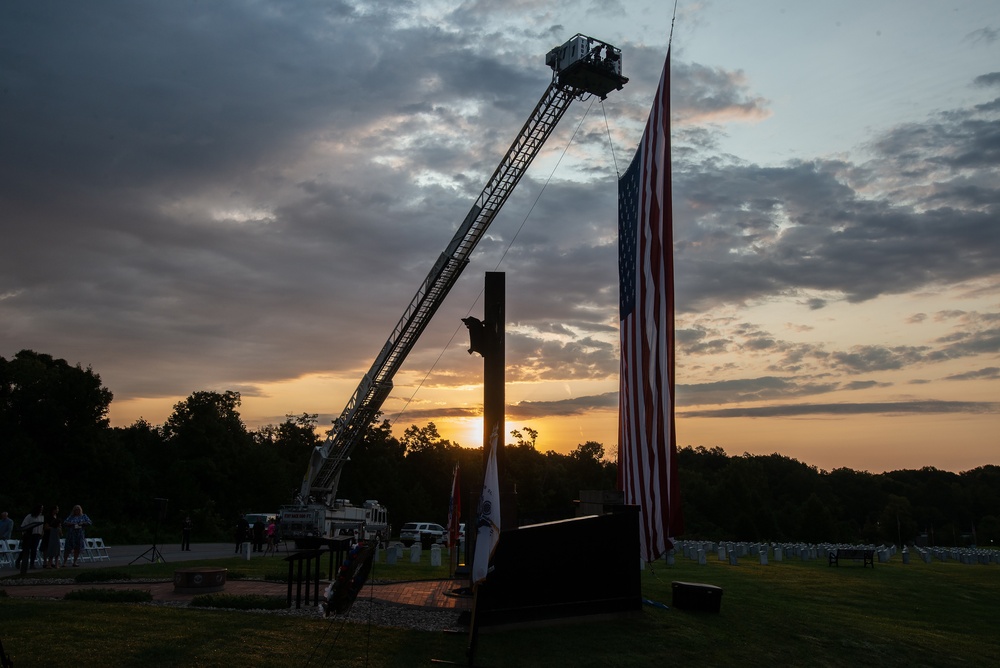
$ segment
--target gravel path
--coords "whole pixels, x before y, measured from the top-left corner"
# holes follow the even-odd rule
[[[377,626],[426,631],[465,631],[467,626],[459,623],[462,611],[453,609],[441,610],[391,603],[375,599],[358,598],[347,613],[329,617],[331,623],[371,624]],[[294,608],[275,610],[256,609],[250,610],[231,610],[238,612],[284,616],[324,618],[321,608],[311,606],[298,609]],[[6,588],[36,585],[79,585],[73,578],[43,579],[33,578],[0,582],[0,588]],[[164,583],[163,579],[133,579],[87,583],[94,586],[118,584],[133,585]],[[142,605],[185,608],[193,610],[217,610],[220,608],[191,607],[187,601],[153,601]]]

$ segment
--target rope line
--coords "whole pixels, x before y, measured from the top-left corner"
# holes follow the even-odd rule
[[[609,145],[611,152],[615,168],[617,178],[620,180],[621,176],[618,166],[613,143],[606,111],[602,99],[601,106],[604,116],[609,141]]]
[[[563,150],[558,160],[545,183],[539,192],[524,218],[498,262],[494,271],[499,268],[511,248],[515,242],[542,195],[545,191],[573,142],[584,122],[588,116],[593,105],[594,98],[591,97],[590,103],[573,133]]]
[[[311,664],[314,657],[316,657],[335,623],[336,619],[331,617],[323,632],[313,647],[312,651],[306,659],[305,664],[307,666]],[[346,616],[339,625],[336,633],[330,642],[326,654],[323,658],[323,664],[328,664],[331,652],[336,645],[341,633],[347,621]]]

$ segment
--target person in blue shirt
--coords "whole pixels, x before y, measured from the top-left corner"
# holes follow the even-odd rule
[[[66,566],[71,549],[74,557],[73,566],[79,566],[79,555],[81,550],[85,544],[85,529],[93,524],[89,517],[82,511],[82,507],[78,504],[73,507],[70,515],[64,520],[63,525],[65,532],[65,548],[63,566]]]
[[[7,511],[3,511],[0,515],[0,540],[10,540],[13,530],[14,524],[13,520],[9,518]]]

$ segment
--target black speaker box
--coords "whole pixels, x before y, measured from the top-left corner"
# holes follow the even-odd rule
[[[672,586],[672,603],[675,608],[685,610],[718,613],[720,609],[723,590],[717,586],[708,584],[673,581]]]

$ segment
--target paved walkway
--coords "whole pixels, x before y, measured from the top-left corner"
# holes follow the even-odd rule
[[[386,584],[374,584],[366,585],[363,596],[391,603],[426,608],[446,610],[470,610],[472,598],[453,594],[454,590],[462,586],[464,582],[448,580],[433,580]],[[44,584],[29,584],[21,585],[0,583],[0,587],[6,590],[8,596],[53,599],[61,599],[70,591],[89,589],[132,589],[149,591],[155,601],[179,603],[187,603],[198,594],[175,592],[173,582],[138,582],[130,583]],[[275,596],[286,596],[288,584],[271,582],[243,580],[226,581],[223,593],[234,595],[257,594]],[[320,592],[321,597],[325,586],[321,583]]]
[[[471,610],[472,597],[457,595],[455,591],[468,583],[462,580],[430,580],[395,583],[366,585],[364,595],[386,602],[417,607],[445,610]],[[68,591],[84,589],[129,589],[148,590],[157,602],[188,603],[196,594],[175,593],[173,582],[60,584],[17,584],[0,580],[0,589],[5,589],[8,596],[56,599],[62,599]],[[167,563],[177,563],[180,569],[186,560],[233,557],[235,546],[228,544],[194,544],[191,551],[180,551],[177,546],[156,547]],[[286,583],[245,580],[228,580],[223,593],[235,595],[256,594],[278,596],[286,596],[288,588]],[[150,546],[111,546],[109,550],[110,560],[82,564],[88,568],[128,565],[133,561],[142,563],[144,553],[149,551]],[[58,569],[70,579],[77,570],[70,567]],[[12,569],[2,569],[0,576],[17,573]],[[320,591],[321,595],[326,584],[321,584]]]

